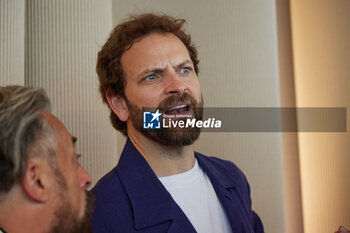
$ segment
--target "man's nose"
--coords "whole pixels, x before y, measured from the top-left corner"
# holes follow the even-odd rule
[[[80,187],[84,189],[87,189],[92,182],[92,179],[88,172],[80,165],[79,177],[80,179]]]
[[[178,74],[175,70],[170,70],[172,71],[168,71],[166,75],[166,87],[164,91],[166,95],[177,95],[181,96],[184,92],[186,92],[188,88],[185,82],[185,78]]]

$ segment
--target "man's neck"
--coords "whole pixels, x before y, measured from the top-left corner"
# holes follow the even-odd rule
[[[194,150],[194,146],[192,145],[178,147],[176,146],[166,146],[159,143],[146,137],[139,132],[131,131],[133,132],[128,132],[128,136],[135,147],[141,154],[146,160],[152,169],[155,173],[157,177],[163,177],[178,174],[185,172],[189,170],[193,167],[195,163]]]
[[[43,208],[37,207],[41,204],[37,203],[31,203],[28,199],[24,198],[23,193],[19,192],[20,186],[12,187],[11,193],[11,197],[3,202],[0,207],[0,226],[5,232],[12,233],[34,232],[38,233],[42,232],[46,232],[51,222],[49,218],[51,210],[47,210]]]

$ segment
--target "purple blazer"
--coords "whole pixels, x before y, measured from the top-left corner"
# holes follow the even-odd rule
[[[144,158],[136,149],[128,138],[120,158],[118,165],[98,181],[92,191],[96,197],[94,210],[91,223],[94,233],[195,233],[196,231],[186,216],[159,180]],[[260,233],[264,232],[263,226],[261,221],[257,214],[251,209],[250,188],[244,175],[239,168],[231,162],[213,157],[208,157],[196,152],[195,156],[200,166],[210,179],[218,197],[224,209],[233,232],[236,233]]]

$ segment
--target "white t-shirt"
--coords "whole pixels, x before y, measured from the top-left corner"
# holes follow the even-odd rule
[[[188,171],[180,174],[158,178],[162,183],[175,201],[180,207],[192,224],[198,233],[230,233],[232,232],[226,215],[211,183],[209,178],[199,166],[197,160],[194,167]]]

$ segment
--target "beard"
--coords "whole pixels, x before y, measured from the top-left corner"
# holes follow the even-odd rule
[[[143,111],[155,111],[158,109],[164,114],[169,107],[170,106],[182,102],[191,102],[191,116],[190,118],[194,118],[198,120],[202,120],[203,116],[203,100],[202,95],[199,104],[190,94],[185,93],[180,96],[173,95],[164,100],[155,108],[143,108],[138,106],[131,103],[126,99],[127,106],[129,111],[131,120],[134,127],[146,137],[163,145],[170,146],[180,147],[184,146],[191,145],[197,140],[200,134],[200,128],[195,127],[193,128],[181,128],[177,127],[173,128],[147,129],[143,129]],[[184,120],[188,119],[188,117],[179,118],[175,118],[176,121],[180,120]]]
[[[93,210],[93,205],[94,197],[92,193],[86,191],[86,201],[84,214],[82,218],[79,218],[77,213],[73,212],[72,204],[69,201],[68,195],[66,191],[67,187],[66,183],[62,175],[56,173],[56,179],[58,182],[60,188],[60,192],[59,196],[60,200],[60,204],[58,208],[55,212],[55,216],[50,233],[93,233],[90,225],[90,221]]]

